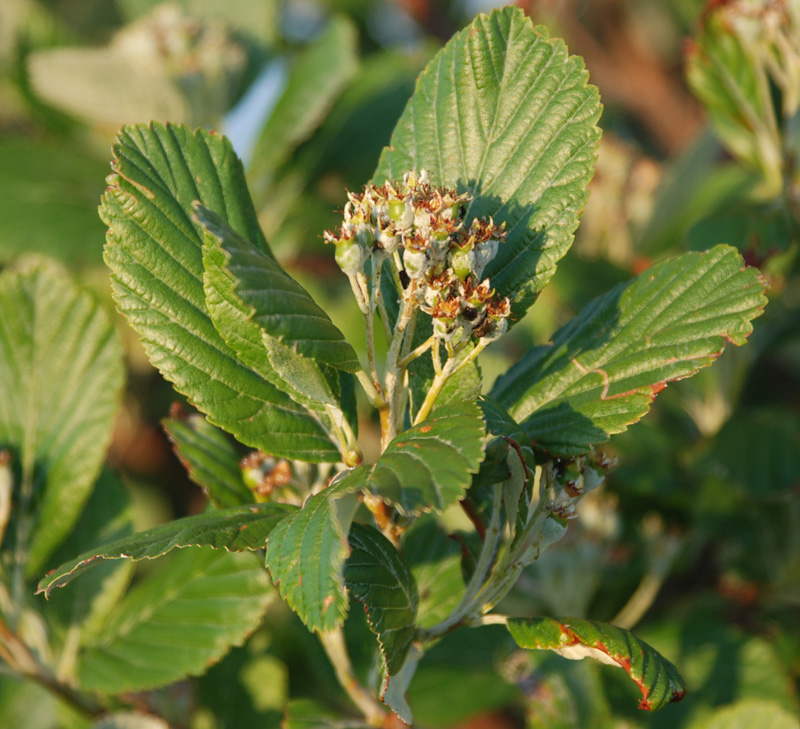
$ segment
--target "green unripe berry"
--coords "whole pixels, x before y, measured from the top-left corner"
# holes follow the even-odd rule
[[[344,272],[349,275],[353,275],[360,272],[367,257],[363,248],[353,239],[343,239],[336,243],[336,249],[335,258],[337,263]]]
[[[475,251],[459,249],[453,255],[451,261],[451,265],[456,276],[463,281],[467,278],[474,269],[475,261]]]
[[[388,211],[390,219],[396,222],[400,222],[402,219],[405,212],[405,203],[401,200],[393,200],[389,202]]]

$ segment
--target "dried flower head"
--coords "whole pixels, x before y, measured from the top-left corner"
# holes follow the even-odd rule
[[[371,255],[381,259],[390,255],[406,283],[402,296],[413,298],[421,309],[433,317],[435,335],[452,346],[471,337],[495,339],[505,332],[510,309],[509,298],[496,296],[488,279],[481,280],[481,276],[507,235],[504,224],[498,225],[491,219],[475,219],[467,226],[463,220],[472,196],[468,193],[431,185],[427,170],[406,172],[401,182],[386,182],[382,185],[367,185],[361,194],[349,192],[342,225],[336,233],[328,231],[324,234],[325,242],[335,244],[337,262],[350,277],[362,272]]]

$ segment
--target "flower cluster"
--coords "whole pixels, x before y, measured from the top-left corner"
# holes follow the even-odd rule
[[[380,186],[368,185],[361,194],[349,193],[342,224],[337,234],[325,232],[325,241],[336,245],[336,260],[348,276],[360,274],[371,255],[382,258],[389,255],[397,269],[406,300],[410,299],[433,318],[435,336],[453,347],[471,338],[494,340],[505,332],[510,309],[509,298],[496,296],[488,279],[481,280],[481,275],[507,236],[503,225],[497,226],[493,221],[476,219],[467,227],[463,221],[470,194],[431,185],[426,170],[407,172],[401,184],[387,182]]]

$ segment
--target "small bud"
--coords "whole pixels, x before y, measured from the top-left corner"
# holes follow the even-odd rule
[[[475,268],[476,260],[475,250],[471,250],[457,249],[453,255],[451,261],[451,265],[456,276],[463,281],[472,273]]]
[[[388,210],[388,217],[395,225],[398,230],[404,230],[409,228],[414,221],[414,209],[412,205],[400,199],[389,201]]]

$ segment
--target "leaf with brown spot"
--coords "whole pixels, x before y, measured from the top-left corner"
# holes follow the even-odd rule
[[[747,268],[735,248],[720,245],[705,253],[689,253],[654,266],[625,285],[620,285],[587,305],[581,314],[555,333],[552,345],[534,348],[495,383],[491,393],[539,447],[560,455],[578,455],[636,422],[647,413],[655,396],[671,381],[688,377],[714,362],[729,342],[741,346],[752,331],[752,320],[761,314],[766,303],[766,283],[756,268]]]
[[[343,574],[346,560],[350,553],[347,537],[358,503],[356,493],[364,487],[368,467],[361,466],[342,473],[324,490],[308,499],[302,508],[281,522],[269,536],[266,557],[266,564],[281,595],[311,631],[329,631],[341,625],[347,613],[348,603]]]
[[[405,431],[389,444],[375,465],[366,483],[369,490],[397,508],[402,514],[418,514],[433,510],[441,512],[463,497],[484,456],[483,450],[484,424],[480,409],[475,403],[459,403],[438,408],[424,422]]]
[[[638,708],[649,711],[660,709],[670,703],[682,701],[686,693],[685,684],[674,666],[653,648],[628,631],[613,625],[588,620],[567,618],[561,619],[539,617],[530,619],[510,619],[507,627],[520,648],[550,650],[574,660],[590,657],[605,663],[621,667],[639,687],[643,696]]]

